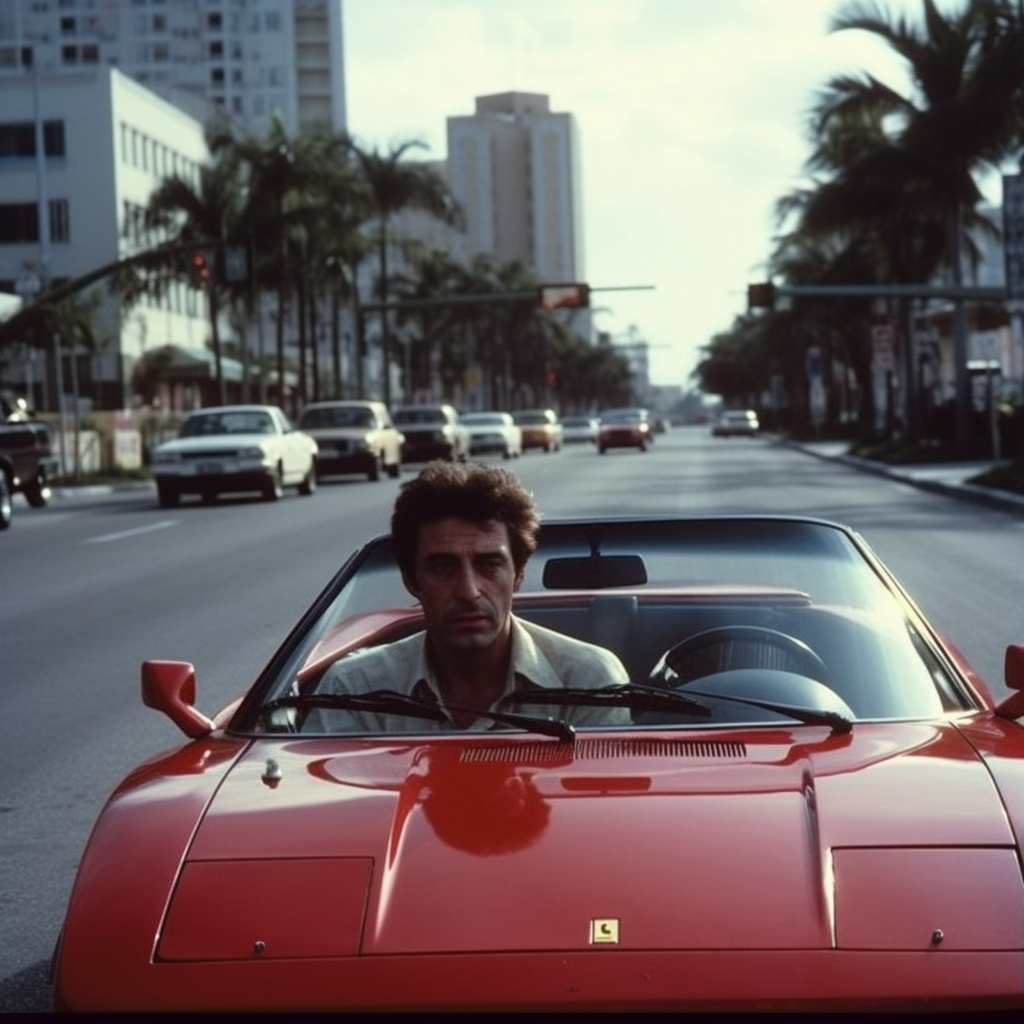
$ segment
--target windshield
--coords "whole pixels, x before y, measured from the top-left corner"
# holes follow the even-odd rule
[[[832,525],[782,519],[727,518],[716,520],[579,523],[546,523],[513,608],[519,618],[610,648],[620,658],[634,684],[701,688],[714,709],[712,721],[775,715],[764,709],[782,694],[807,694],[803,714],[812,718],[833,708],[852,720],[915,718],[963,708],[966,700],[930,642],[928,633],[853,535]],[[355,557],[309,626],[276,667],[266,694],[270,700],[316,690],[317,682],[346,650],[379,644],[415,633],[423,627],[418,607],[402,583],[387,537],[378,538]],[[705,715],[680,715],[677,723],[706,724]],[[674,660],[669,654],[681,645],[687,649]],[[819,696],[822,685],[833,694],[825,700]]]
[[[233,411],[229,412],[193,414],[183,423],[179,437],[189,437],[257,433],[273,433],[275,428],[272,417],[268,413],[257,411]]]
[[[441,409],[397,409],[393,415],[393,419],[396,424],[403,425],[428,424],[443,424],[447,422],[447,417]]]
[[[374,415],[370,410],[363,408],[339,407],[320,407],[305,410],[299,420],[299,426],[304,429],[331,428],[369,427],[374,425]]]
[[[504,418],[499,415],[493,414],[467,414],[460,417],[462,423],[467,426],[505,426],[506,422]]]

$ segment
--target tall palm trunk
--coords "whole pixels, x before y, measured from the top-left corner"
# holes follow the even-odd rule
[[[383,401],[390,409],[391,401],[391,390],[389,316],[386,308],[382,308],[380,317],[381,327],[381,352]],[[381,217],[379,243],[380,277],[380,299],[382,306],[387,302],[388,292],[387,239],[387,217]]]
[[[955,298],[953,308],[953,347],[955,402],[955,429],[954,442],[957,449],[966,446],[970,433],[971,404],[970,399],[970,383],[967,364],[968,360],[967,322],[965,302],[962,298]],[[955,204],[950,211],[947,226],[949,237],[949,254],[952,286],[958,290],[963,284],[962,254],[959,204]]]
[[[221,346],[218,323],[219,319],[219,305],[217,287],[211,279],[207,286],[208,307],[211,327],[211,337],[215,367],[215,383],[217,391],[219,404],[224,405],[227,401]]]

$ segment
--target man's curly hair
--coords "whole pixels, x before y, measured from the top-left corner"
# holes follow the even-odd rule
[[[505,524],[509,535],[510,553],[517,573],[521,571],[536,547],[540,518],[532,495],[514,474],[504,468],[482,463],[458,463],[434,461],[427,464],[415,478],[404,484],[396,500],[391,519],[391,533],[396,559],[403,576],[413,580],[419,526],[452,517],[480,524],[495,520]]]

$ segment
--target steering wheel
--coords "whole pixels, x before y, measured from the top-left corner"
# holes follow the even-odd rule
[[[712,674],[737,668],[756,668],[789,671],[829,685],[830,674],[824,662],[804,641],[780,631],[761,626],[733,625],[707,629],[691,636],[670,648],[661,658],[651,673],[651,679],[659,685],[677,687]]]

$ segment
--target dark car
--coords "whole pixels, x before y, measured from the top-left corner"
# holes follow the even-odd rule
[[[11,524],[13,516],[13,506],[11,490],[6,472],[0,471],[0,530],[6,530]]]
[[[130,773],[106,802],[81,857],[53,963],[55,1009],[95,1012],[367,1011],[923,1011],[1024,1007],[1024,728],[1024,644],[1006,650],[1007,699],[1000,704],[954,646],[929,623],[860,535],[838,524],[804,517],[749,516],[546,520],[513,603],[515,615],[614,650],[631,682],[592,690],[523,685],[475,731],[438,731],[438,703],[393,692],[341,693],[320,686],[327,670],[361,648],[396,641],[424,628],[421,608],[409,600],[387,535],[355,550],[247,690],[212,718],[197,707],[195,666],[161,659],[142,664],[142,697],[188,737]],[[577,707],[616,709],[613,723],[571,725],[568,712]],[[365,712],[340,725],[331,710]]]
[[[59,468],[53,429],[46,422],[15,413],[11,418],[0,421],[0,476],[9,497],[19,492],[31,508],[43,508],[51,497],[50,480],[57,475]],[[0,503],[0,529],[6,528],[11,522],[10,512],[3,514],[4,503]]]

